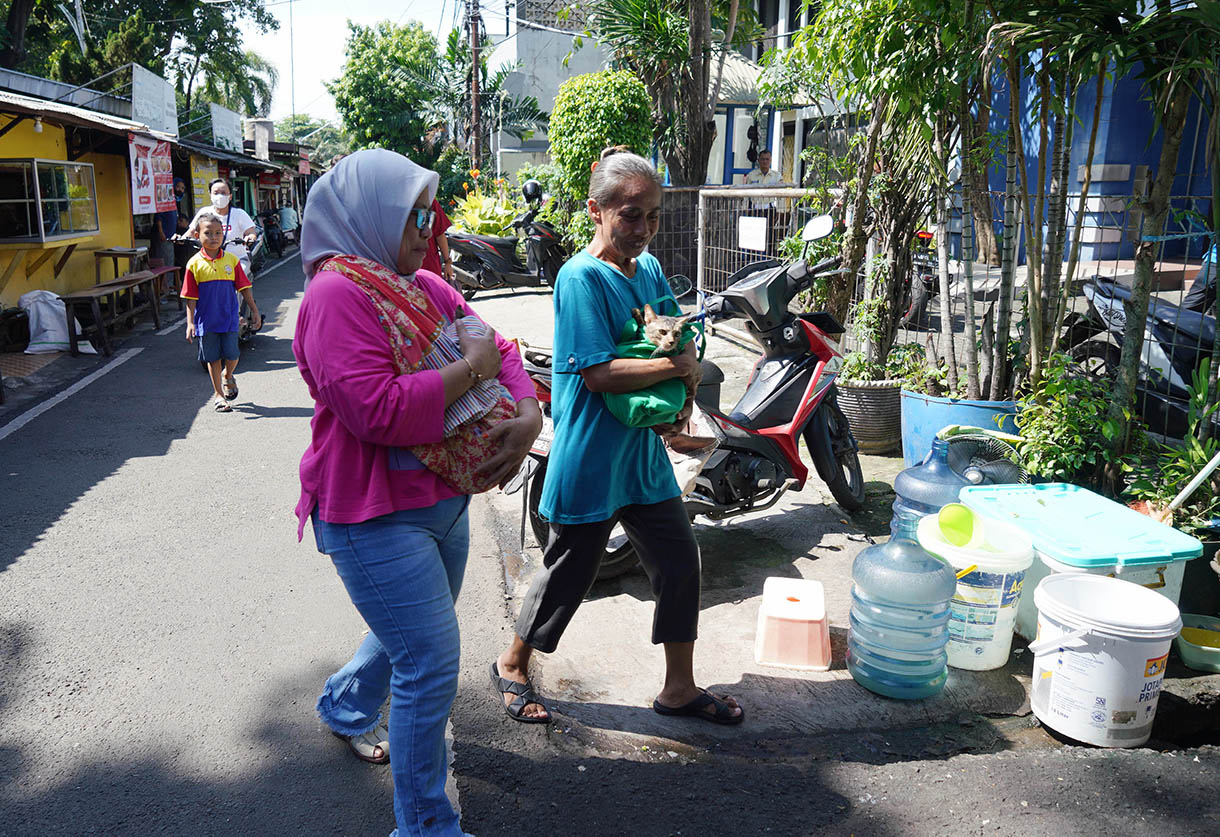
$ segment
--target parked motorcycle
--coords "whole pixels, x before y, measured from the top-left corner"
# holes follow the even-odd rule
[[[810,286],[814,277],[835,270],[841,261],[837,258],[809,267],[804,259],[787,266],[768,261],[745,267],[732,277],[728,289],[707,299],[700,315],[709,321],[742,317],[763,348],[763,357],[756,363],[743,396],[729,413],[720,411],[718,386],[724,375],[715,364],[703,361],[704,376],[695,399],[717,438],[717,448],[708,458],[684,502],[688,513],[718,520],[773,507],[788,491],[803,488],[809,472],[799,456],[799,440],[803,438],[818,473],[842,508],[854,512],[864,504],[864,484],[855,441],[847,419],[839,407],[834,382],[843,360],[833,336],[843,334],[843,327],[827,312],[795,315],[788,310],[789,302]],[[534,381],[545,423],[514,489],[528,483],[526,513],[538,542],[545,544],[549,525],[538,514],[553,429],[550,417],[551,350],[528,346],[523,349],[525,369]],[[614,529],[597,578],[612,578],[634,568],[638,558],[620,526]],[[831,234],[831,216],[821,216],[808,222],[802,235],[807,243]]]
[[[280,226],[278,210],[270,208],[258,213],[259,225],[266,239],[267,248],[276,259],[282,258],[285,245],[284,236]]]
[[[1210,358],[1215,337],[1215,318],[1155,298],[1150,300],[1144,333],[1144,345],[1137,385],[1137,410],[1151,430],[1172,438],[1183,438],[1187,432],[1188,385],[1204,358]],[[1131,291],[1107,278],[1095,277],[1084,284],[1083,293],[1089,304],[1087,315],[1072,313],[1065,322],[1066,335],[1063,345],[1068,345],[1071,357],[1089,374],[1112,379],[1117,376],[1126,321],[1125,303],[1131,296]],[[1212,418],[1220,425],[1220,415]]]
[[[542,207],[542,188],[536,180],[527,180],[522,186],[522,192],[530,208],[511,223],[519,235],[514,237],[497,237],[464,232],[451,228],[445,232],[451,253],[455,255],[454,272],[465,299],[471,300],[478,291],[509,287],[538,287],[552,285],[567,256],[562,244],[562,236],[550,225],[536,218]],[[518,244],[521,234],[525,237],[525,263],[518,254]]]

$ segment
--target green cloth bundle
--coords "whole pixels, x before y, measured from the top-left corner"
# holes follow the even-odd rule
[[[643,389],[627,393],[603,393],[608,410],[623,424],[636,429],[673,422],[686,402],[686,386],[681,378],[672,378]],[[645,338],[644,327],[633,317],[627,321],[620,333],[616,346],[619,358],[652,359],[656,346]],[[677,351],[681,352],[697,333],[703,333],[703,324],[685,324]],[[666,316],[680,316],[681,312],[673,298],[665,297],[648,304],[659,313],[662,307],[675,312]],[[702,360],[704,341],[700,345],[699,356]]]

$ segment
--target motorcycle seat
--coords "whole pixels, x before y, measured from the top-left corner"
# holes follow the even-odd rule
[[[498,249],[509,248],[515,248],[517,243],[517,239],[513,237],[498,237],[479,234],[461,233],[459,237],[470,239],[478,240]]]
[[[1151,318],[1167,327],[1182,340],[1192,342],[1201,342],[1209,346],[1215,338],[1215,318],[1198,312],[1183,308],[1155,298],[1150,299],[1149,314]],[[1132,292],[1129,288],[1098,276],[1097,285],[1100,292],[1114,299],[1125,301],[1131,298]]]

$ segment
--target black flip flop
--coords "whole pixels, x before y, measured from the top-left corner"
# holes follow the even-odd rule
[[[743,707],[737,716],[731,714],[735,708],[726,701],[711,694],[706,689],[702,689],[700,695],[681,707],[667,707],[654,700],[653,705],[654,711],[661,715],[674,716],[692,717],[723,725],[734,725],[741,724],[745,716]],[[704,710],[711,704],[716,709],[711,714]]]
[[[509,717],[516,721],[523,723],[542,724],[549,723],[551,719],[549,710],[533,690],[532,686],[507,679],[499,676],[497,663],[493,661],[490,667],[490,674],[493,687],[497,692],[497,697]],[[530,717],[522,714],[525,707],[531,703],[541,706],[546,713],[545,717]],[[516,696],[514,700],[508,704],[503,703],[503,694],[511,694]]]

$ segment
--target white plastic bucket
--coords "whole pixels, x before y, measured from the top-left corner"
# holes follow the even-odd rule
[[[1038,620],[1038,611],[1031,595],[1043,578],[1059,573],[1086,573],[1119,578],[1155,591],[1177,606],[1179,599],[1187,560],[1167,560],[1161,564],[1126,566],[1116,563],[1087,568],[1075,566],[1058,561],[1037,551],[1036,559],[1026,575],[1026,587],[1029,592],[1021,598],[1018,607],[1016,627],[1017,634],[1030,641],[1035,639]]]
[[[1031,703],[1034,714],[1045,725],[1073,739],[1103,747],[1134,747],[1145,743],[1150,736],[1170,646],[1182,625],[1178,607],[1164,596],[1132,582],[1084,573],[1061,573],[1044,577],[1033,593],[1038,612],[1038,638],[1029,648],[1035,654]]]
[[[981,671],[1003,667],[1009,658],[1017,611],[1026,572],[1033,562],[1033,550],[1031,538],[1020,529],[1001,522],[976,518],[976,526],[983,528],[981,543],[975,548],[953,546],[943,538],[936,515],[929,515],[919,522],[918,539],[924,549],[945,560],[958,572],[975,566],[973,571],[958,579],[956,591],[950,605],[949,640],[947,647],[948,663],[953,668]]]

